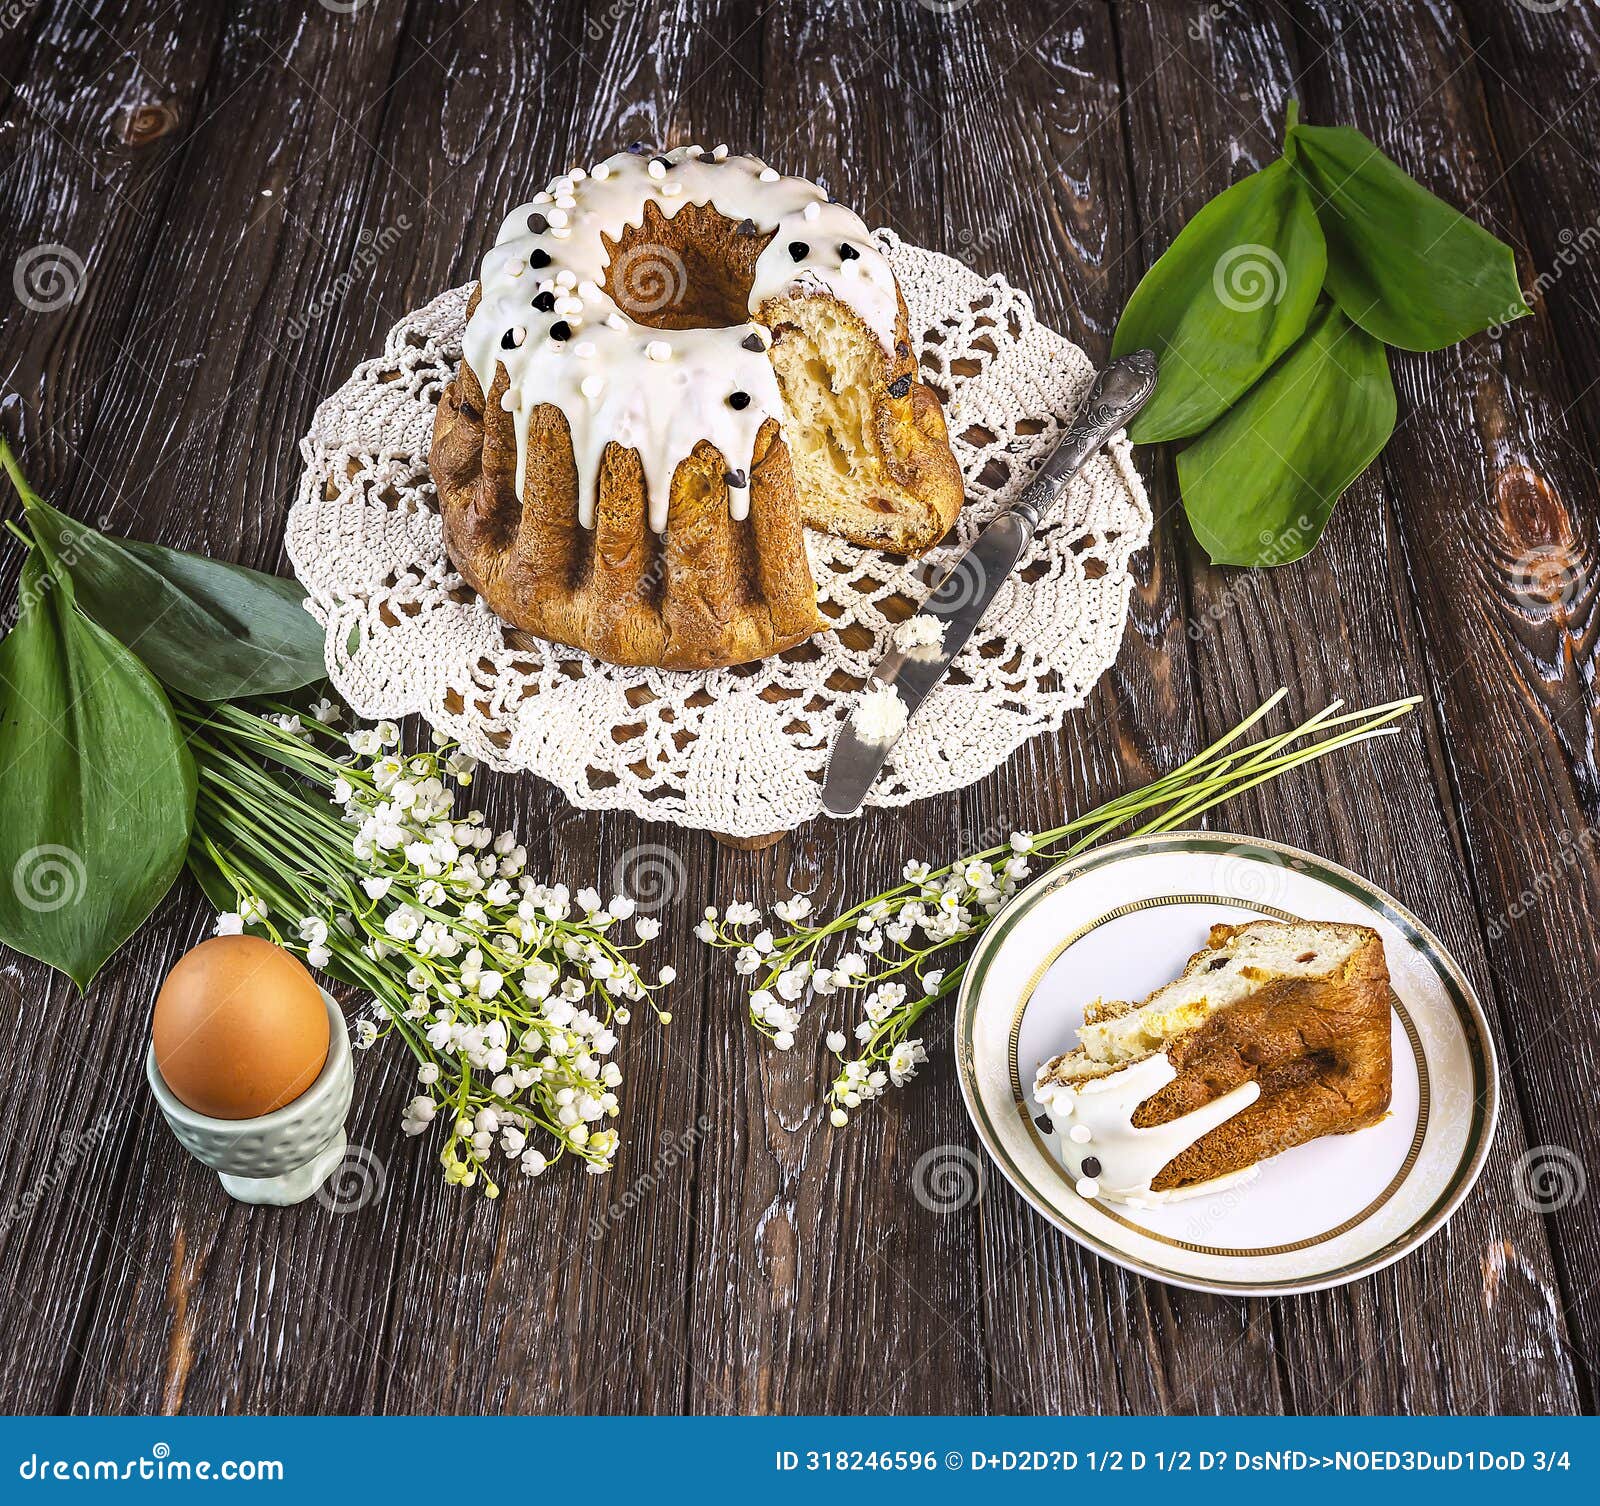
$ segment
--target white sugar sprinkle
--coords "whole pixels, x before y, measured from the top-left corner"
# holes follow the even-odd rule
[[[669,360],[672,353],[671,347],[668,342],[660,340],[652,340],[646,347],[646,354],[650,359],[660,362]]]

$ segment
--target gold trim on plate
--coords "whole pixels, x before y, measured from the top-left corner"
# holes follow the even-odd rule
[[[1106,1200],[1086,1199],[1109,1219],[1158,1243],[1199,1254],[1228,1257],[1249,1257],[1291,1254],[1350,1232],[1382,1208],[1402,1186],[1416,1162],[1427,1131],[1430,1101],[1429,1072],[1419,1035],[1401,1000],[1391,986],[1390,1003],[1401,1022],[1413,1050],[1419,1081],[1419,1105],[1416,1129],[1401,1168],[1377,1197],[1359,1212],[1325,1232],[1290,1243],[1264,1247],[1222,1247],[1199,1244],[1167,1236],[1129,1218]],[[1076,930],[1054,949],[1028,980],[1016,1006],[1009,1039],[1008,1062],[1016,1107],[1028,1133],[1063,1183],[1077,1196],[1075,1182],[1039,1130],[1029,1109],[1019,1067],[1019,1037],[1025,1010],[1039,984],[1067,951],[1102,925],[1145,910],[1184,904],[1216,905],[1247,909],[1284,922],[1301,922],[1303,917],[1256,901],[1218,895],[1184,894],[1150,897],[1121,905]]]
[[[1256,1295],[1280,1294],[1338,1286],[1380,1269],[1425,1241],[1454,1211],[1479,1176],[1492,1143],[1498,1108],[1496,1056],[1486,1017],[1469,981],[1436,936],[1410,911],[1369,881],[1318,855],[1275,842],[1222,831],[1181,831],[1124,839],[1070,860],[1020,891],[992,920],[964,975],[955,1022],[956,1058],[963,1096],[984,1147],[1024,1197],[1081,1245],[1132,1271],[1192,1289]],[[982,981],[1008,932],[1035,903],[1104,865],[1158,852],[1213,853],[1254,849],[1272,861],[1288,858],[1295,868],[1355,898],[1392,923],[1425,956],[1448,997],[1470,1059],[1473,1089],[1471,1113],[1460,1158],[1431,1204],[1400,1234],[1349,1263],[1292,1277],[1263,1280],[1239,1280],[1180,1271],[1142,1259],[1131,1248],[1105,1241],[1066,1214],[1011,1156],[998,1137],[977,1087],[972,1031]],[[1271,913],[1256,901],[1231,895],[1223,904]],[[1130,1233],[1150,1237],[1149,1231],[1130,1224]],[[1414,1051],[1421,1045],[1414,1031],[1410,1034]],[[1050,959],[1058,960],[1068,941]],[[1047,1164],[1060,1165],[1046,1153]]]

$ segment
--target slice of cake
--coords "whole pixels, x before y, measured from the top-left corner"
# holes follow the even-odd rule
[[[1264,921],[1212,927],[1207,948],[1193,955],[1180,978],[1156,990],[1141,1004],[1098,1000],[1087,1007],[1078,1048],[1044,1062],[1036,1074],[1035,1097],[1049,1115],[1062,1156],[1083,1195],[1140,1205],[1216,1191],[1269,1157],[1315,1138],[1369,1127],[1386,1116],[1391,1090],[1389,975],[1379,934],[1358,924]]]

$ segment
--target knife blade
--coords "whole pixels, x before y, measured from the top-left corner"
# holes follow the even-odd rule
[[[1158,366],[1153,352],[1141,349],[1110,363],[1097,377],[1065,436],[1009,508],[986,526],[929,593],[918,612],[945,624],[940,646],[908,653],[892,645],[873,671],[869,686],[893,688],[907,708],[907,723],[947,672],[982,620],[989,606],[1024,556],[1045,513],[1089,460],[1140,411],[1155,390]],[[822,805],[831,815],[848,816],[857,812],[901,735],[879,741],[864,737],[857,726],[859,703],[840,731],[832,748],[822,788]]]

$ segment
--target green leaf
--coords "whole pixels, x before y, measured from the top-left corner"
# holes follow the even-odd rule
[[[1333,304],[1323,304],[1300,342],[1242,401],[1178,456],[1177,467],[1185,508],[1196,536],[1214,563],[1256,566],[1280,565],[1298,559],[1315,546],[1338,498],[1384,448],[1395,426],[1396,400],[1383,345],[1352,323]]]
[[[69,975],[83,991],[112,952],[137,929],[169,889],[181,866],[193,819],[197,778],[191,757],[162,687],[125,647],[75,610],[71,581],[47,568],[48,549],[31,552],[21,576],[19,621],[0,645],[0,941]]]
[[[1146,346],[1156,351],[1160,364],[1160,382],[1152,400],[1129,429],[1133,440],[1153,442],[1198,434],[1245,393],[1302,333],[1320,294],[1327,262],[1323,239],[1308,192],[1282,159],[1225,190],[1201,209],[1141,281],[1120,320],[1113,343],[1114,357]]]
[[[23,500],[31,527],[58,566],[70,572],[81,610],[132,650],[166,684],[202,700],[213,701],[287,692],[324,678],[323,637],[318,624],[304,608],[304,594],[297,582],[149,543],[108,538],[53,508],[30,488],[1,438],[0,455]]]
[[[1344,127],[1311,127],[1294,124],[1287,134],[1286,155],[1311,190],[1327,244],[1327,291],[1350,319],[1384,343],[1412,351],[1434,351],[1531,313],[1520,290],[1512,248],[1418,184],[1359,131]]]

